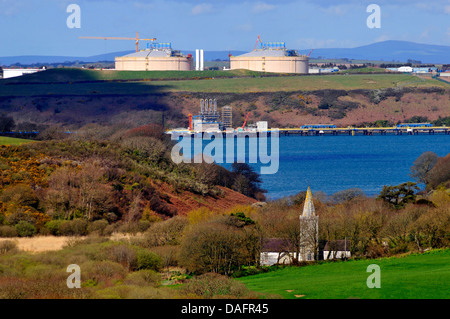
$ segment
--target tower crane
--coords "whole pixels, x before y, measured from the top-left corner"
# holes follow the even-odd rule
[[[311,53],[312,53],[314,49],[311,49],[311,50],[307,56],[308,57],[309,57]]]
[[[260,37],[260,35],[258,35],[257,40],[254,47],[253,51],[255,51],[257,46],[258,42],[262,43],[262,41]]]
[[[154,41],[157,39],[155,38],[139,38],[139,35],[137,31],[136,34],[136,38],[128,37],[96,37],[88,36],[90,37],[85,36],[81,36],[78,38],[83,39],[94,39],[113,40],[134,40],[135,42],[136,48],[136,52],[140,51],[139,50],[139,41]]]

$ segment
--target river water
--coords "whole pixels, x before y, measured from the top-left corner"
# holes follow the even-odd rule
[[[409,176],[412,164],[423,152],[430,151],[434,152],[439,156],[446,156],[450,151],[450,135],[424,135],[389,135],[355,136],[283,136],[279,137],[279,170],[274,174],[261,175],[262,187],[269,192],[265,195],[269,199],[277,199],[285,196],[294,195],[310,186],[313,192],[320,191],[330,195],[339,191],[351,188],[360,188],[369,196],[378,195],[384,185],[397,185],[401,183],[414,180]],[[260,164],[251,164],[256,171],[260,172]],[[228,168],[231,164],[220,164]]]

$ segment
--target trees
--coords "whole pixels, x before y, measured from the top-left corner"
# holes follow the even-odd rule
[[[410,175],[420,183],[428,184],[429,180],[427,175],[431,170],[436,163],[438,158],[438,156],[433,152],[428,151],[422,154],[414,161],[413,166],[409,169],[412,171]]]
[[[222,216],[208,222],[195,225],[186,232],[181,243],[180,256],[179,256],[181,265],[190,271],[198,274],[201,273],[212,272],[229,275],[239,268],[242,265],[253,265],[257,264],[259,257],[259,252],[260,238],[257,227],[239,213],[239,216]]]
[[[427,176],[427,188],[435,189],[441,184],[450,181],[450,154],[444,157],[439,157],[436,162],[436,163],[428,173]]]
[[[233,163],[231,166],[232,171],[236,176],[234,183],[232,187],[235,190],[247,196],[255,198],[259,200],[263,200],[264,198],[263,192],[264,193],[268,192],[260,187],[262,182],[259,174],[254,171],[252,167],[245,163]]]
[[[12,130],[15,126],[15,123],[13,118],[8,116],[0,116],[0,132],[8,132]]]
[[[396,208],[404,207],[406,203],[414,201],[416,197],[415,190],[419,190],[419,187],[416,186],[416,183],[411,182],[407,182],[396,186],[384,186],[378,197],[391,204]]]

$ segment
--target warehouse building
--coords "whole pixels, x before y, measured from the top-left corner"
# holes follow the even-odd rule
[[[186,56],[177,50],[173,50],[170,43],[152,43],[147,49],[136,52],[120,57],[115,57],[115,69],[118,70],[143,71],[162,71],[166,70],[185,71],[193,70],[193,58],[190,54]]]
[[[230,69],[246,69],[254,71],[265,72],[285,73],[308,74],[309,64],[309,57],[305,55],[301,55],[295,50],[287,50],[284,42],[266,42],[261,44],[260,48],[244,54],[235,57],[233,56],[230,57]]]

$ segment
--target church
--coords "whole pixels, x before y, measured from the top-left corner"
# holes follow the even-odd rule
[[[319,259],[319,216],[316,215],[310,187],[308,186],[305,200],[303,210],[299,217],[299,243],[297,246],[288,239],[278,238],[273,238],[265,239],[262,243],[260,258],[260,265],[267,266],[277,264],[291,264],[294,260],[303,261],[311,261]],[[345,251],[341,252],[335,252],[332,257],[338,258],[342,256],[350,257],[350,253],[348,249],[349,245],[345,245]],[[293,251],[293,247],[298,246],[298,251]],[[332,246],[328,242],[326,247]],[[327,253],[327,257],[331,256]]]

